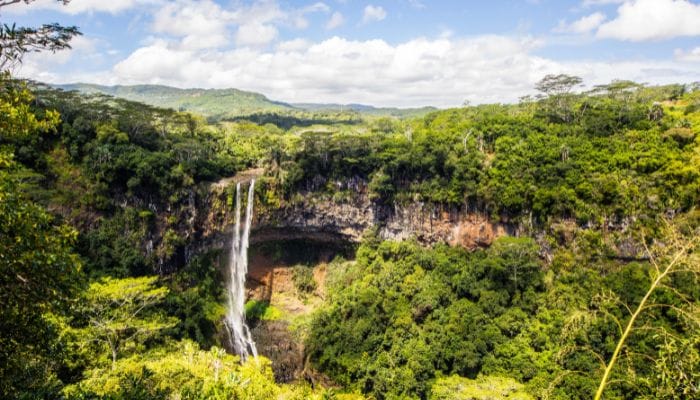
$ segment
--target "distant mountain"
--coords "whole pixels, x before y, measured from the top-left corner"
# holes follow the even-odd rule
[[[421,116],[439,109],[432,107],[408,108],[380,107],[376,107],[368,105],[358,104],[346,104],[324,103],[293,103],[292,106],[309,111],[333,111],[337,112],[350,111],[368,115],[404,117]]]
[[[52,86],[65,90],[74,90],[89,94],[99,93],[160,107],[192,112],[215,119],[230,118],[263,113],[328,112],[356,112],[364,115],[405,117],[420,116],[436,110],[434,107],[412,108],[403,109],[397,108],[382,108],[359,104],[326,104],[306,103],[290,104],[271,100],[259,93],[244,91],[236,89],[183,89],[160,85],[127,85],[108,86],[78,83],[57,85]]]
[[[270,100],[262,94],[234,89],[182,89],[160,85],[153,85],[107,86],[77,83],[75,84],[53,85],[64,90],[75,90],[85,93],[100,93],[164,108],[170,108],[181,111],[189,111],[209,117],[219,118],[246,115],[262,112],[277,112],[295,110],[291,105]]]

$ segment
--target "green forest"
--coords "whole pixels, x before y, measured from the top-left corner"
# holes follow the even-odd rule
[[[25,399],[687,399],[700,398],[700,86],[684,84],[656,86],[621,80],[579,91],[580,77],[549,74],[519,103],[465,106],[400,117],[335,110],[268,111],[219,119],[94,93],[58,89],[36,82],[16,79],[7,70],[0,79],[0,398]],[[236,185],[226,179],[259,170],[254,195],[256,222],[282,209],[296,212],[307,203],[353,206],[364,199],[387,216],[400,207],[420,204],[432,214],[476,215],[508,229],[490,243],[471,248],[445,243],[427,243],[418,236],[400,240],[382,236],[382,217],[344,252],[334,252],[321,277],[301,263],[292,270],[293,291],[308,314],[288,316],[273,305],[252,300],[246,305],[250,326],[282,320],[303,351],[302,378],[279,380],[275,363],[265,353],[245,360],[230,351],[223,322],[226,311],[227,250],[207,242],[199,221],[218,218],[223,234],[230,235]],[[1,31],[2,60],[19,60],[30,49],[10,38],[42,32],[19,32],[6,25]],[[68,28],[50,40],[33,43],[43,50],[57,50],[76,32]],[[278,242],[261,249],[279,258],[307,250]],[[218,198],[211,191],[215,185],[223,186]]]

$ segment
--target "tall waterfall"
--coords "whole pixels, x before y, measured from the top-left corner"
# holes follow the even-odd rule
[[[235,225],[232,240],[231,256],[229,262],[228,307],[225,323],[228,331],[231,347],[244,360],[250,356],[257,357],[257,350],[249,329],[245,322],[245,282],[248,266],[248,257],[247,253],[249,241],[249,234],[252,218],[254,198],[254,188],[255,180],[252,179],[248,191],[247,204],[242,233],[241,232],[241,184],[237,182],[235,204]]]

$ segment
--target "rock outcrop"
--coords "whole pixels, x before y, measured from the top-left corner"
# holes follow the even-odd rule
[[[255,230],[264,237],[274,238],[275,233],[281,238],[297,238],[304,235],[326,235],[330,238],[339,238],[358,243],[366,231],[377,228],[380,238],[396,240],[414,239],[427,245],[445,243],[470,249],[490,245],[497,237],[515,233],[513,229],[504,224],[491,222],[486,216],[457,210],[444,210],[418,202],[402,205],[389,206],[376,204],[369,200],[366,194],[358,194],[349,200],[335,201],[329,196],[316,193],[308,193],[300,202],[273,210],[269,210],[264,214],[257,215]]]
[[[629,238],[629,222],[607,222],[599,226],[579,226],[575,221],[563,219],[552,221],[545,227],[533,228],[531,223],[523,225],[494,221],[485,214],[462,208],[449,208],[416,200],[398,204],[384,204],[371,200],[366,182],[357,179],[347,182],[338,182],[334,185],[338,191],[332,194],[322,189],[324,185],[294,195],[292,200],[280,200],[266,203],[264,189],[257,196],[250,243],[298,239],[342,243],[359,243],[367,231],[374,231],[381,239],[400,240],[414,239],[427,246],[441,243],[471,249],[490,246],[497,237],[527,235],[534,237],[542,247],[543,259],[551,259],[551,244],[547,241],[553,238],[560,244],[570,243],[584,231],[598,231],[603,233],[603,241],[607,247],[606,257],[624,259],[637,259],[640,253],[639,246]],[[210,185],[205,193],[200,192],[197,202],[196,220],[189,224],[188,243],[185,254],[194,254],[204,249],[219,248],[225,250],[233,222],[230,204],[235,183],[260,176],[263,170],[252,170]]]

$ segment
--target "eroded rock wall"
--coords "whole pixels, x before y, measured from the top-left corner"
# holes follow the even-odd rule
[[[265,234],[271,230],[276,230],[282,239],[286,229],[291,236],[303,233],[312,235],[325,234],[337,236],[353,242],[359,242],[366,231],[376,229],[382,239],[401,240],[414,239],[426,245],[444,243],[471,249],[482,246],[489,246],[497,237],[515,233],[515,229],[500,223],[492,223],[486,216],[457,210],[444,210],[418,202],[402,205],[382,205],[374,203],[367,196],[362,194],[340,201],[333,200],[330,196],[316,193],[307,193],[301,201],[256,215],[256,223],[254,229]]]

